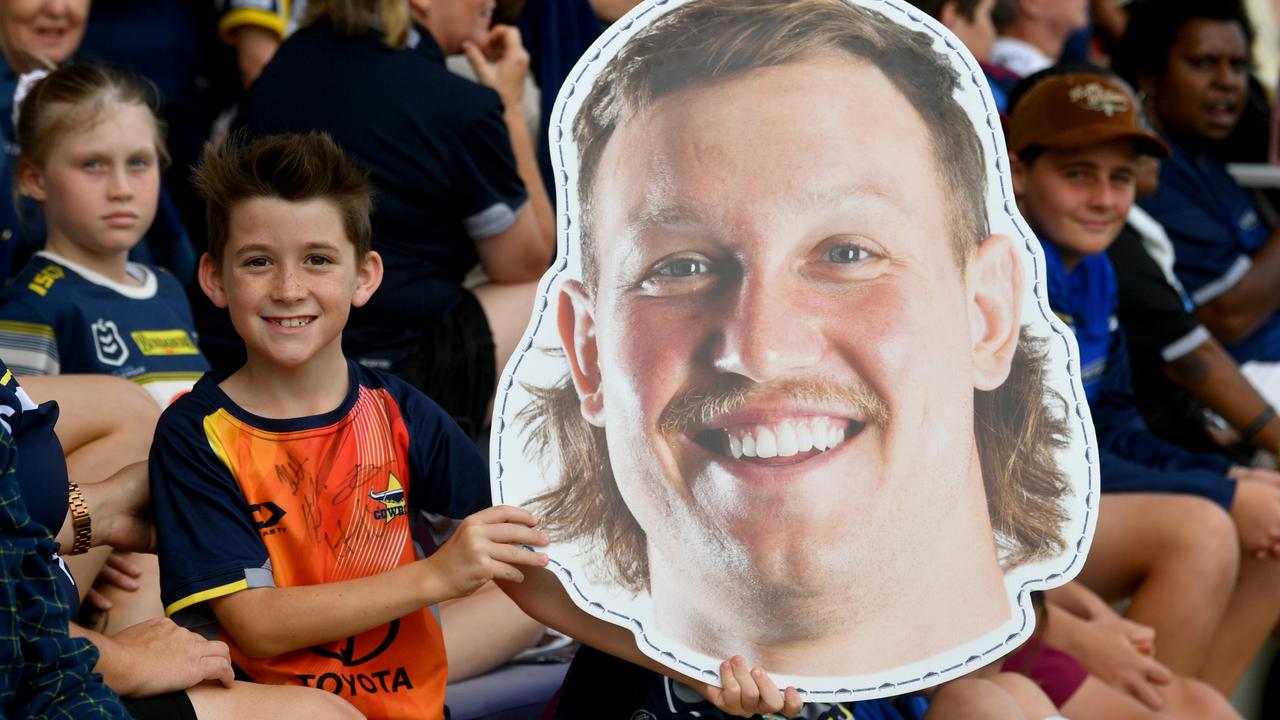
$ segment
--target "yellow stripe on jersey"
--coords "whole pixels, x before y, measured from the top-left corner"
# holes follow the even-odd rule
[[[36,336],[52,340],[56,338],[52,327],[45,324],[16,321],[0,321],[0,332],[7,332],[25,335]]]
[[[169,617],[186,608],[196,604],[244,590],[248,589],[248,579],[239,580],[193,594],[174,602],[165,608],[165,614]]]
[[[12,378],[12,372],[6,369],[3,377],[0,377],[0,386],[7,385]]]
[[[171,381],[198,381],[204,374],[199,371],[174,371],[170,372],[159,372],[145,373],[131,377],[130,380],[137,384],[145,384],[154,382]]]

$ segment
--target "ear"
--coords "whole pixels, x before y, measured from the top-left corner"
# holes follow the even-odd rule
[[[957,2],[954,0],[945,0],[942,4],[939,10],[938,17],[939,22],[946,28],[954,30],[957,19],[960,16]]]
[[[45,187],[45,178],[43,173],[35,163],[25,158],[19,160],[18,177],[19,189],[21,193],[34,199],[39,202],[45,202],[47,195]]]
[[[1021,332],[1021,308],[1023,284],[1022,264],[1012,240],[1005,235],[991,235],[980,244],[970,262],[966,272],[969,291],[969,321],[972,344],[973,385],[976,390],[991,391],[1002,385],[1008,377]]]
[[[206,295],[216,307],[224,309],[228,306],[226,295],[221,276],[221,270],[219,262],[208,252],[204,252],[200,258],[198,269],[198,281],[201,288]]]
[[[357,280],[351,303],[353,307],[361,307],[366,304],[380,285],[383,278],[384,268],[380,254],[375,251],[369,250],[359,264],[357,272]]]
[[[1011,177],[1014,190],[1015,196],[1019,196],[1023,195],[1029,169],[1025,163],[1015,154],[1009,154],[1010,163]]]
[[[570,280],[563,284],[559,295],[558,326],[561,341],[569,363],[571,377],[580,400],[580,411],[586,421],[598,427],[604,427],[604,401],[597,343],[594,326],[594,305],[580,281]]]
[[[420,24],[425,24],[426,19],[430,17],[430,13],[432,0],[408,0],[411,17]]]

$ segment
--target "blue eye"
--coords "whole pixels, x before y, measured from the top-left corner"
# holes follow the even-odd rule
[[[827,259],[832,262],[843,264],[855,264],[868,258],[872,255],[865,249],[856,245],[843,244],[831,247],[827,252]]]
[[[690,277],[708,272],[709,268],[706,262],[693,258],[680,258],[670,262],[657,269],[656,275],[679,278]]]

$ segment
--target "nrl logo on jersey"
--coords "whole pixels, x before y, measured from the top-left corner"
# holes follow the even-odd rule
[[[385,506],[374,510],[373,515],[375,519],[382,519],[389,523],[396,517],[406,515],[405,493],[400,482],[394,475],[389,473],[386,491],[370,491],[370,498],[383,504]]]
[[[112,321],[99,318],[90,327],[97,359],[103,364],[115,367],[121,367],[129,358],[129,350],[116,324]]]

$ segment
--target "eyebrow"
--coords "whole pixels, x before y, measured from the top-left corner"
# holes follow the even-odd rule
[[[883,204],[901,212],[908,210],[900,198],[884,187],[868,183],[855,183],[850,185],[823,187],[807,191],[792,204],[796,211],[805,212],[846,202],[869,200],[878,204]],[[641,234],[653,228],[695,228],[709,224],[704,214],[695,206],[682,203],[675,203],[646,208],[636,219],[625,226],[625,230],[632,234]]]
[[[235,254],[237,256],[249,253],[271,251],[275,249],[272,245],[265,243],[251,243],[238,249]],[[318,250],[336,250],[340,247],[337,244],[323,241],[308,241],[303,245],[303,249],[307,251]]]

